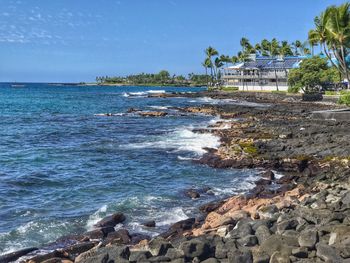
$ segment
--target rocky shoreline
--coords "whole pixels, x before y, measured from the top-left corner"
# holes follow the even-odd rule
[[[207,93],[187,94],[191,97],[207,97],[220,100],[231,100],[225,103],[178,109],[188,113],[200,113],[220,116],[220,121],[208,128],[197,132],[212,132],[221,137],[221,146],[217,149],[210,149],[198,162],[218,169],[237,168],[263,168],[265,172],[261,174],[261,179],[256,182],[256,187],[244,195],[235,196],[199,207],[204,216],[197,218],[191,218],[175,223],[164,233],[153,239],[145,235],[130,233],[123,228],[115,231],[114,227],[126,219],[120,212],[110,216],[97,223],[94,230],[83,234],[63,237],[51,245],[66,244],[45,255],[35,255],[35,248],[19,251],[0,257],[0,262],[14,261],[26,254],[26,262],[80,262],[204,262],[208,263],[223,262],[350,262],[350,181],[349,177],[350,145],[349,122],[326,121],[310,118],[312,111],[339,107],[331,101],[321,103],[301,102],[299,97],[267,93]],[[200,193],[191,189],[186,193],[192,198],[200,198]],[[146,117],[162,117],[167,114],[153,112]],[[149,227],[153,227],[157,222],[144,222]],[[168,95],[161,94],[162,97],[179,95],[175,94]]]

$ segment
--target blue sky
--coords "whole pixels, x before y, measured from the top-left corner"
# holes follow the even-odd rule
[[[165,68],[174,74],[202,73],[201,63],[204,56],[203,50],[211,44],[222,53],[233,56],[239,49],[239,40],[243,35],[254,42],[275,37],[281,40],[305,40],[309,29],[313,27],[313,18],[329,5],[342,3],[345,1],[312,0],[184,0],[35,0],[1,0],[0,13],[0,81],[63,82],[93,81],[97,75],[121,75],[144,72],[157,72]]]

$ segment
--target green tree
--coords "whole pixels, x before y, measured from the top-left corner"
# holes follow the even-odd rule
[[[208,74],[208,68],[212,68],[212,63],[210,59],[210,58],[209,59],[208,56],[202,64],[205,69],[205,72],[207,85],[209,85]]]
[[[261,42],[262,54],[264,56],[268,56],[272,55],[270,53],[270,49],[271,45],[269,41],[267,39],[263,39]]]
[[[299,68],[294,69],[290,70],[288,77],[288,83],[290,90],[296,92],[300,90],[306,93],[310,93],[318,91],[323,84],[329,82],[334,82],[339,79],[334,72],[334,68],[329,68],[327,64],[327,60],[325,58],[315,57],[311,57],[313,58],[306,59],[302,61]]]
[[[294,48],[294,54],[295,56],[299,56],[301,54],[300,49],[302,46],[302,42],[300,40],[296,40],[296,41],[292,43],[292,45]]]
[[[164,70],[160,71],[158,74],[159,78],[162,83],[166,83],[170,78],[170,73],[168,71]]]
[[[293,51],[292,51],[291,47],[287,41],[282,41],[281,44],[280,50],[280,54],[284,56],[291,56],[293,55]]]
[[[210,61],[211,68],[210,66],[211,74],[212,83],[214,80],[214,65],[212,61],[212,59],[214,56],[218,56],[219,53],[218,52],[216,49],[210,46],[205,50],[206,58],[208,58]]]
[[[315,28],[308,33],[309,40],[320,44],[325,54],[328,58],[331,63],[337,68],[342,76],[348,78],[348,88],[350,88],[349,77],[349,64],[346,59],[349,54],[350,46],[350,3],[348,2],[338,6],[330,6],[319,16],[314,19],[315,24]],[[333,61],[331,54],[333,55],[337,62]]]

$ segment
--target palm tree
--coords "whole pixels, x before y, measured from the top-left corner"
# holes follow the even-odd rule
[[[221,55],[220,58],[221,61],[225,63],[226,67],[229,65],[227,65],[230,61],[231,63],[231,58],[229,56],[225,55]]]
[[[287,41],[282,41],[281,44],[280,50],[280,54],[283,56],[291,56],[293,55],[293,51],[292,51],[291,47]]]
[[[246,50],[250,45],[249,40],[247,38],[243,37],[244,38],[241,38],[240,42],[241,48],[242,46],[243,51],[247,51]]]
[[[215,68],[214,66],[215,70],[215,74],[217,82],[219,80],[220,68],[224,65],[220,58],[218,57],[217,57],[214,62]]]
[[[316,39],[308,38],[308,43],[311,48],[311,55],[314,56],[314,47],[317,46],[318,42]],[[309,33],[310,35],[310,32]]]
[[[255,48],[255,51],[260,55],[262,55],[262,46],[258,43],[257,43],[254,48]]]
[[[329,60],[338,70],[343,77],[345,76],[348,80],[348,88],[350,88],[349,77],[349,66],[346,60],[349,53],[350,43],[350,3],[347,2],[339,6],[331,6],[326,9],[320,16],[314,19],[315,25],[315,29],[311,30],[308,35],[309,40],[320,44],[322,49]],[[337,64],[333,60],[331,54],[333,54],[335,59],[337,60]]]
[[[350,46],[350,3],[348,2],[337,7],[335,6],[331,6],[329,11],[330,15],[327,22],[327,28],[329,32],[328,45],[331,45],[335,56],[339,64],[343,70],[348,81],[348,88],[350,83],[348,66],[346,60],[347,55],[349,54],[348,49]]]
[[[232,56],[231,61],[232,64],[234,64],[238,62],[239,60],[237,56]]]
[[[300,40],[296,40],[296,41],[292,43],[292,45],[294,48],[294,55],[296,56],[300,55],[299,50],[301,48],[302,44]]]
[[[217,56],[219,54],[217,50],[214,48],[210,46],[205,50],[206,58],[208,58],[210,62],[211,75],[212,83],[214,79],[213,68],[214,68],[213,66],[212,57]]]
[[[246,52],[239,51],[237,54],[238,61],[240,62],[244,62],[248,60],[249,56]]]
[[[206,58],[204,62],[201,64],[204,66],[205,70],[206,77],[207,81],[207,85],[209,85],[208,74],[208,68],[211,68],[212,64],[211,66],[211,62],[209,58]]]
[[[268,56],[272,55],[270,53],[270,46],[271,46],[270,42],[266,39],[265,39],[261,41],[262,55],[264,56]]]
[[[276,56],[280,54],[280,50],[279,41],[276,39],[274,37],[270,43],[270,55],[272,56]]]

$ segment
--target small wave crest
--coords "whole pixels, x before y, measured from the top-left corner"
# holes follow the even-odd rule
[[[147,91],[131,92],[125,92],[121,95],[124,97],[144,97],[150,94],[162,94],[167,92],[164,90],[149,90]]]
[[[170,107],[166,106],[149,106],[149,108],[160,110],[166,110]]]
[[[102,207],[97,210],[94,214],[90,215],[88,220],[87,221],[86,226],[87,230],[91,230],[93,229],[95,224],[99,221],[103,219],[106,215],[107,209],[108,208],[107,205],[103,205]]]
[[[180,151],[191,152],[195,153],[197,155],[201,155],[207,152],[204,148],[217,148],[220,144],[219,137],[216,136],[210,133],[199,133],[193,132],[191,128],[184,127],[171,132],[163,136],[156,137],[149,141],[138,143],[134,143],[126,145],[122,148],[133,149],[153,148],[156,149],[165,149],[172,150],[176,152]]]

